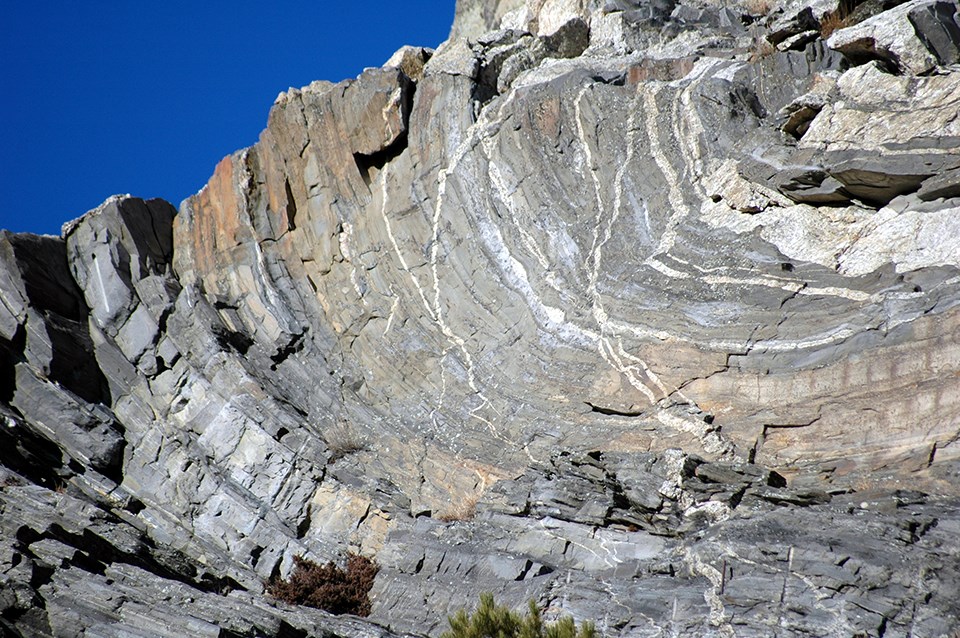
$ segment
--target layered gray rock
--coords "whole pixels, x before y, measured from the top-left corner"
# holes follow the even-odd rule
[[[435,51],[406,47],[379,68],[342,83],[317,82],[279,96],[258,143],[222,160],[206,187],[179,207],[120,195],[63,228],[63,238],[0,235],[0,627],[13,636],[259,636],[440,634],[447,616],[488,590],[517,608],[534,599],[548,610],[595,621],[605,636],[941,636],[957,630],[960,470],[960,219],[956,3],[919,0],[883,7],[823,39],[820,24],[842,8],[835,2],[733,3],[533,0],[460,4],[451,39]],[[264,594],[264,581],[290,573],[294,556],[334,560],[352,550],[379,562],[370,620],[348,619],[282,605]]]

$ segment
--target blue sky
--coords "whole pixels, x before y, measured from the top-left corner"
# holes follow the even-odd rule
[[[365,67],[381,65],[402,44],[436,47],[448,35],[456,0],[370,0],[366,2],[210,0],[149,2],[91,0],[80,2],[35,0],[6,2],[0,20],[0,113],[4,134],[0,150],[0,228],[23,232],[59,234],[62,223],[79,216],[113,194],[126,192],[143,198],[162,197],[178,206],[181,200],[200,189],[222,157],[257,140],[276,95],[291,86],[299,87],[318,79],[337,81],[358,75]]]

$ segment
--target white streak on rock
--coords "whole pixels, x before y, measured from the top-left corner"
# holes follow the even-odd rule
[[[111,310],[109,300],[106,292],[100,265],[99,260],[96,259],[95,253],[93,257],[93,262],[95,266],[99,292],[100,292],[101,298],[104,308],[104,317],[109,316]]]
[[[381,208],[381,213],[387,234],[396,255],[404,271],[407,272],[430,318],[435,321],[435,317],[422,286],[419,281],[410,268],[399,246],[396,238],[393,232],[387,211],[389,199],[387,184],[388,184],[388,171],[389,165],[385,165],[381,174],[382,197]]]

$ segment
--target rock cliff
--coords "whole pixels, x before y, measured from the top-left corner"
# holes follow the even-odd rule
[[[258,143],[223,159],[206,186],[176,209],[166,202],[119,195],[64,227],[61,238],[0,233],[0,634],[7,636],[385,636],[442,633],[448,615],[488,591],[512,606],[534,599],[548,611],[595,621],[603,636],[948,636],[960,631],[960,25],[954,0],[733,0],[461,0],[450,39],[435,51],[409,47],[352,81],[317,83],[279,95]],[[266,579],[289,573],[295,556],[334,560],[350,550],[378,561],[371,618],[364,620],[281,604],[263,593]]]

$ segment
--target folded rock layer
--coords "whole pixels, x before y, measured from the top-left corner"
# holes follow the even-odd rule
[[[448,616],[486,591],[519,608],[532,598],[548,610],[594,621],[604,636],[943,636],[960,626],[960,188],[960,24],[955,1],[850,3],[547,0],[463,2],[449,40],[436,51],[405,46],[385,66],[340,83],[318,82],[279,95],[258,143],[222,160],[207,185],[179,207],[120,195],[64,227],[62,238],[0,235],[0,629],[11,636],[262,636],[440,634]],[[350,551],[378,561],[371,619],[344,618],[278,603],[264,593],[264,581],[290,573],[295,555],[325,562]]]

